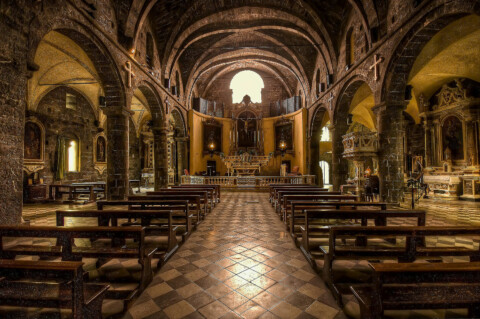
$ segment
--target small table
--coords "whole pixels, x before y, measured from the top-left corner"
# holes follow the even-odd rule
[[[140,193],[141,189],[141,180],[137,180],[135,179],[133,180],[129,180],[130,188],[131,186],[131,184],[135,184],[136,183],[138,187],[138,193]]]
[[[60,185],[62,184],[52,184],[49,186],[50,194],[50,199],[55,201],[62,198],[61,197],[62,194],[69,194],[68,200],[76,200],[80,192],[77,190],[88,188],[89,192],[89,201],[95,201],[94,186],[93,184],[72,185],[68,184]]]

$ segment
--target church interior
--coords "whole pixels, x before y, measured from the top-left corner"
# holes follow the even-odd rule
[[[213,318],[325,318],[480,318],[480,0],[0,0],[0,294],[0,318],[82,319]]]

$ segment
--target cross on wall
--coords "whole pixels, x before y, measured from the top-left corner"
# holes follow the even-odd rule
[[[135,73],[133,71],[132,66],[130,61],[127,61],[125,64],[124,68],[127,73],[127,87],[130,88],[132,87],[132,78],[135,77]]]
[[[380,69],[379,71],[380,64],[384,61],[384,57],[382,57],[378,54],[375,54],[374,57],[374,64],[369,68],[370,70],[374,69],[374,80],[377,81],[378,81],[379,77]]]

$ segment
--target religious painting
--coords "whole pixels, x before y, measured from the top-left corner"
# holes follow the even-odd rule
[[[286,142],[286,151],[289,152],[293,152],[294,147],[293,142],[293,122],[291,121],[282,121],[276,124],[275,125],[275,147],[277,152],[281,151],[280,147],[280,143],[282,140]]]
[[[464,154],[463,129],[462,122],[455,116],[451,116],[446,118],[442,126],[443,157],[444,160],[447,161],[452,160],[452,161],[465,159]]]
[[[205,154],[213,150],[215,152],[222,152],[222,125],[216,121],[212,120],[213,121],[208,121],[203,123],[203,134],[204,132],[203,141],[203,147]]]
[[[102,163],[106,162],[106,142],[105,137],[101,136],[100,135],[97,139],[96,144],[96,162]]]
[[[257,143],[257,119],[254,113],[250,112],[244,112],[239,115],[237,122],[238,142],[238,146],[241,148],[255,148]]]
[[[42,134],[42,130],[40,126],[36,123],[31,121],[27,121],[25,125],[24,148],[24,159],[28,161],[43,161],[42,146],[43,141]]]

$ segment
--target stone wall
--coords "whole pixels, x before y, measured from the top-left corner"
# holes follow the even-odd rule
[[[36,118],[45,126],[45,169],[39,172],[39,177],[44,179],[45,184],[58,182],[63,183],[105,180],[105,172],[102,176],[94,168],[94,137],[99,132],[98,123],[92,106],[86,98],[79,92],[71,88],[61,86],[52,90],[41,99],[36,112],[29,112],[28,115]],[[71,138],[75,137],[79,141],[80,164],[80,168],[78,172],[72,172],[66,173],[63,180],[57,180],[56,176],[58,137]],[[76,110],[66,108],[66,93],[74,95],[78,104]]]

